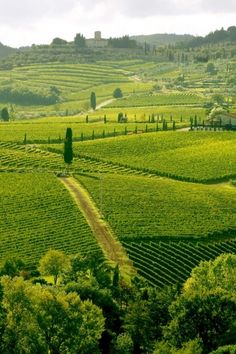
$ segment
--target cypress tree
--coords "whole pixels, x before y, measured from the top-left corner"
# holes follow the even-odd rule
[[[4,107],[1,111],[1,117],[3,121],[8,122],[10,117],[9,118],[9,113],[7,107]]]
[[[96,108],[96,96],[95,92],[91,92],[90,101],[92,109],[95,110]]]
[[[65,163],[69,165],[70,164],[72,163],[73,157],[72,140],[72,130],[71,128],[67,128],[66,132],[66,136],[64,146],[64,159]]]

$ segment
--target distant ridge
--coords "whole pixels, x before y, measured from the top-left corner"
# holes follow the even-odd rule
[[[3,45],[0,41],[0,58],[3,58],[15,52],[17,50],[14,48],[12,48],[8,46]]]
[[[182,35],[174,34],[167,34],[165,33],[163,34],[139,35],[129,37],[135,40],[139,43],[142,44],[146,42],[147,44],[151,45],[155,45],[156,47],[164,45],[173,44],[175,44],[181,42],[189,41],[195,38],[193,35],[186,34]]]

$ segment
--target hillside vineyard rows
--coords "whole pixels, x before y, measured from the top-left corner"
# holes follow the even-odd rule
[[[236,253],[235,233],[236,227],[236,145],[235,132],[225,131],[213,127],[207,131],[189,131],[190,120],[200,123],[207,120],[209,102],[214,104],[213,95],[223,95],[231,105],[230,110],[235,113],[234,95],[227,85],[226,60],[217,61],[217,68],[226,74],[218,78],[206,73],[206,63],[181,64],[149,62],[144,59],[108,60],[91,63],[46,63],[15,66],[10,70],[0,70],[0,96],[8,91],[10,99],[0,101],[0,108],[7,106],[10,113],[10,122],[0,122],[0,181],[2,187],[0,193],[1,206],[0,215],[0,254],[2,262],[9,257],[20,257],[31,268],[48,249],[58,249],[70,254],[100,254],[103,261],[103,253],[82,213],[56,175],[67,174],[63,158],[65,130],[72,127],[74,159],[69,171],[88,192],[100,213],[126,251],[138,272],[150,285],[161,288],[165,286],[184,282],[189,276],[193,268],[202,260],[213,259],[222,253]],[[91,92],[95,92],[98,107],[95,111],[91,109],[89,100]],[[44,104],[54,91],[58,95],[53,104]],[[120,86],[123,96],[118,99],[113,97],[113,91]],[[26,102],[29,96],[43,99],[41,103]],[[118,113],[128,120],[124,123],[118,123]],[[231,62],[233,76],[236,67]]]
[[[10,173],[6,172],[0,174],[1,185],[6,187],[1,188],[0,197],[1,201],[0,224],[1,246],[0,255],[2,260],[12,257],[19,257],[30,266],[35,265],[42,255],[49,249],[56,249],[63,250],[69,253],[79,252],[82,254],[89,252],[102,252],[97,244],[87,223],[83,216],[79,211],[76,205],[72,202],[68,191],[64,189],[62,185],[56,177],[48,173]]]

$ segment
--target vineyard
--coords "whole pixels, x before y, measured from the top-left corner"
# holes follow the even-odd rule
[[[74,151],[75,155],[85,156],[94,158],[104,162],[119,164],[124,167],[130,167],[141,171],[145,173],[149,173],[181,180],[197,182],[206,182],[219,181],[232,178],[236,175],[236,151],[235,134],[228,132],[157,132],[159,133],[127,137],[122,137],[115,139],[103,140],[92,142],[87,142],[75,144]]]
[[[217,185],[208,186],[174,181],[167,179],[140,176],[126,175],[120,175],[117,173],[100,175],[97,179],[85,176],[78,177],[89,192],[102,212],[105,218],[111,226],[117,236],[122,240],[143,240],[153,238],[174,238],[178,237],[195,238],[203,238],[207,239],[212,236],[219,237],[226,237],[231,234],[232,230],[236,228],[236,220],[235,216],[236,204],[236,191],[234,187],[227,184],[220,187]]]
[[[40,173],[22,173],[0,173],[1,188],[0,196],[1,200],[0,223],[0,239],[1,247],[0,251],[1,261],[10,257],[17,257],[22,259],[29,265],[36,264],[42,255],[49,249],[59,249],[64,251],[69,254],[93,252],[101,252],[99,247],[95,240],[87,223],[75,204],[72,201],[68,192],[56,178],[52,174]]]
[[[124,108],[129,107],[155,106],[168,105],[202,105],[205,101],[203,97],[190,93],[172,93],[168,94],[164,94],[134,95],[120,99],[114,102],[110,103],[107,107],[111,107],[113,108],[120,107]]]
[[[125,94],[129,94],[134,91],[137,92],[144,92],[152,87],[152,82],[145,83],[136,82],[129,77],[129,73],[121,68],[115,66],[111,63],[107,62],[106,63],[90,64],[37,64],[21,67],[16,67],[11,70],[0,71],[1,99],[1,104],[9,103],[13,105],[12,110],[12,115],[18,119],[30,117],[41,117],[50,115],[63,116],[70,114],[75,114],[88,109],[90,105],[89,101],[91,91],[97,91],[97,104],[112,97],[112,93],[117,86],[122,85],[122,89]],[[38,104],[30,103],[29,97],[40,96],[43,100],[43,94],[45,103]],[[45,104],[49,95],[54,92],[57,92],[57,98],[54,104]],[[27,98],[26,103],[23,96],[23,92],[27,93]]]
[[[170,242],[155,242],[151,241],[143,242],[122,242],[125,248],[134,265],[138,270],[139,274],[143,276],[151,285],[161,288],[166,285],[172,285],[177,283],[181,284],[185,282],[190,275],[193,268],[197,266],[201,261],[213,259],[223,253],[236,253],[236,243],[233,239],[232,241],[206,243],[202,242],[188,242],[184,241]]]
[[[156,131],[156,123],[142,123],[138,124],[134,123],[124,124],[114,123],[108,124],[104,124],[104,122],[93,123],[85,124],[87,123],[73,122],[43,123],[37,122],[29,123],[23,123],[19,122],[14,124],[5,124],[1,127],[0,134],[0,141],[11,142],[16,142],[20,144],[27,143],[31,144],[42,143],[63,142],[65,131],[69,124],[73,131],[73,138],[79,140],[91,140],[108,137],[115,137],[118,135],[127,135],[130,133],[150,131]],[[173,124],[170,124],[168,128],[172,129]],[[162,130],[162,124],[158,129]]]
[[[235,238],[236,222],[236,194],[235,183],[231,181],[236,179],[236,145],[234,132],[214,131],[187,131],[191,120],[206,121],[207,114],[206,105],[213,102],[212,94],[221,92],[214,82],[216,78],[206,75],[206,63],[186,65],[171,63],[148,62],[141,60],[111,61],[74,64],[47,63],[15,67],[0,72],[1,97],[0,108],[7,106],[11,116],[10,122],[0,122],[0,167],[1,197],[0,224],[1,260],[14,256],[20,257],[29,265],[35,264],[44,252],[51,248],[61,249],[70,254],[101,251],[85,219],[67,191],[55,175],[65,174],[66,167],[63,159],[64,137],[67,126],[73,129],[73,146],[74,158],[70,170],[88,191],[104,219],[123,245],[138,271],[150,284],[158,287],[184,282],[200,261],[214,258],[222,252],[236,252]],[[34,105],[30,102],[19,104],[23,94],[45,99],[40,104]],[[90,110],[90,91],[96,92],[98,109]],[[224,88],[223,94],[230,104],[230,110],[235,111],[233,95]],[[123,98],[115,99],[112,92],[119,87],[123,94]],[[217,68],[224,72],[225,61],[217,63]],[[4,101],[4,92],[10,92],[10,101]],[[56,91],[56,102],[48,104]],[[118,123],[119,113],[124,119],[124,123]],[[223,88],[223,76],[218,84]],[[14,94],[19,96],[15,103]]]

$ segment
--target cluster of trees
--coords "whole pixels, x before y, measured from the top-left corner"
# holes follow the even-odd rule
[[[109,38],[108,42],[108,46],[114,48],[125,48],[134,49],[138,47],[136,40],[132,39],[130,39],[130,37],[126,35],[127,36],[125,36],[118,38]]]
[[[185,47],[190,48],[201,46],[207,44],[214,44],[222,42],[236,42],[236,28],[235,26],[231,26],[226,30],[225,31],[223,27],[222,29],[211,32],[207,35],[204,37],[195,37],[189,41],[183,42],[182,42],[181,46]]]
[[[8,113],[8,109],[9,108],[5,107],[3,109],[2,107],[1,113],[1,117],[4,122],[8,122],[10,118],[9,111]]]
[[[50,250],[41,259],[37,270],[27,271],[22,261],[10,259],[1,267],[0,317],[1,321],[0,332],[0,351],[4,353],[74,353],[88,354],[92,353],[129,354],[149,353],[156,354],[178,354],[232,353],[236,350],[236,293],[235,289],[236,273],[236,255],[224,254],[212,261],[200,263],[194,270],[182,289],[180,286],[159,290],[150,287],[136,276],[129,282],[123,280],[118,267],[112,268],[106,262],[102,261],[101,254],[84,256],[78,255],[70,257],[60,251]],[[52,285],[45,280],[44,275],[52,278]]]
[[[48,89],[34,89],[23,86],[18,86],[14,87],[10,86],[5,86],[0,89],[0,93],[1,101],[3,102],[19,104],[26,105],[48,105],[57,103],[60,99],[60,92],[54,85]]]

